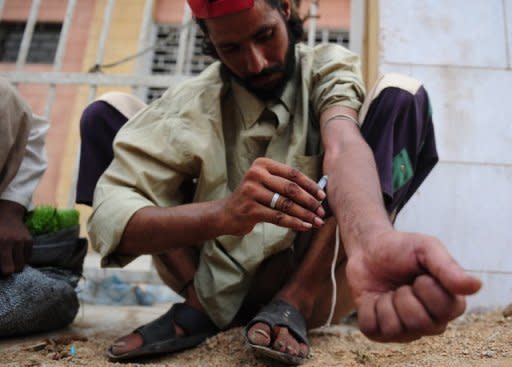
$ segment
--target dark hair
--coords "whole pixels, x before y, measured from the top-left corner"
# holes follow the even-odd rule
[[[292,41],[298,42],[304,39],[304,34],[303,21],[300,17],[293,1],[291,1],[291,12],[290,17],[288,20],[288,25],[291,35]],[[218,56],[216,51],[208,36],[208,30],[206,24],[204,20],[195,18],[196,22],[202,31],[204,35],[202,43],[202,50],[203,54],[217,58]],[[263,0],[274,9],[281,9],[282,7],[283,0]]]

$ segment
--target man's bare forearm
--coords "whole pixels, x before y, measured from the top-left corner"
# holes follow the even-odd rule
[[[372,151],[362,137],[357,126],[347,119],[341,119],[323,125],[322,136],[325,149],[324,172],[329,175],[328,198],[339,225],[342,238],[348,255],[363,242],[367,237],[392,228],[383,203],[381,188]],[[337,114],[348,114],[355,117],[355,111],[348,109],[338,108]],[[335,115],[333,111],[321,117],[324,122]]]
[[[116,253],[127,255],[156,254],[164,252],[172,248],[200,245],[203,241],[212,239],[224,233],[226,227],[222,223],[223,219],[220,210],[222,200],[208,202],[188,204],[169,208],[153,207],[145,207],[135,213],[126,226],[120,243]]]

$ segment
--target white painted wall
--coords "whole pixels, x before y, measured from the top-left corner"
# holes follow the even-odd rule
[[[404,209],[397,222],[397,227],[404,230],[425,232],[438,236],[465,268],[475,270],[485,283],[481,293],[469,299],[469,308],[507,305],[512,302],[512,25],[512,0],[380,0],[380,72],[401,72],[424,81],[432,101],[440,163]]]

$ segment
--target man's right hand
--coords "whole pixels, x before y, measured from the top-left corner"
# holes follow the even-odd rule
[[[0,276],[6,276],[16,272],[20,272],[29,260],[31,255],[32,247],[32,238],[23,221],[25,210],[23,206],[17,203],[5,200],[0,200]]]
[[[324,224],[322,217],[326,214],[320,203],[326,196],[324,191],[320,189],[316,182],[294,168],[267,158],[258,158],[253,163],[243,178],[240,184],[230,197],[223,200],[223,225],[229,235],[244,235],[250,232],[257,223],[267,222],[298,231],[307,231],[314,227],[318,228]],[[280,195],[273,208],[269,207],[275,192]]]

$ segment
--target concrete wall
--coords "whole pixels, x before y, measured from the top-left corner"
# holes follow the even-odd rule
[[[512,302],[512,200],[512,40],[512,0],[425,0],[421,1],[381,0],[379,4],[379,29],[380,51],[378,63],[380,72],[402,72],[424,81],[432,100],[440,163],[402,213],[397,223],[398,228],[410,231],[422,231],[438,236],[465,268],[474,270],[484,280],[484,289],[469,300],[470,307],[505,305]]]

